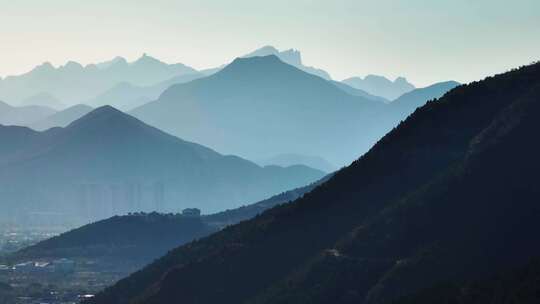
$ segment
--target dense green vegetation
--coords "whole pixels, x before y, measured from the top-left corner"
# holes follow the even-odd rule
[[[536,175],[540,168],[537,156],[540,152],[540,145],[533,139],[538,129],[540,73],[540,64],[534,64],[514,71],[454,89],[439,100],[431,102],[416,111],[404,122],[386,136],[365,155],[310,193],[292,203],[274,208],[253,219],[225,229],[211,236],[179,248],[97,296],[92,303],[156,303],[176,302],[199,303],[383,303],[444,281],[455,279],[480,277],[499,267],[517,265],[532,256],[540,254],[540,246],[534,242],[536,233],[540,227]]]

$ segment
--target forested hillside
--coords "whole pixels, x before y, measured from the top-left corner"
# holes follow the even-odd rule
[[[535,234],[540,228],[540,213],[536,203],[539,193],[535,178],[540,166],[538,159],[540,145],[533,139],[539,127],[536,117],[540,114],[540,63],[529,66],[454,89],[441,98],[417,110],[405,121],[383,138],[366,154],[349,166],[336,173],[330,180],[295,202],[274,208],[251,220],[228,228],[207,238],[178,248],[159,260],[98,295],[91,303],[164,303],[168,302],[209,303],[384,303],[450,279],[481,277],[500,267],[515,266],[540,253]]]

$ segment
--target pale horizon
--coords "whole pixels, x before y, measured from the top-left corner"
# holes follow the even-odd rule
[[[291,4],[281,0],[262,6],[254,1],[236,0],[223,3],[216,1],[176,1],[162,0],[134,5],[128,1],[74,3],[66,0],[9,2],[1,0],[3,9],[0,13],[0,35],[4,41],[0,53],[0,77],[23,74],[43,62],[51,62],[55,67],[73,60],[84,65],[109,60],[117,56],[133,61],[144,53],[169,63],[182,63],[197,69],[213,68],[229,62],[235,58],[266,45],[271,45],[281,50],[292,48],[301,51],[305,65],[325,69],[336,80],[371,74],[381,75],[391,79],[401,76],[420,87],[441,81],[454,80],[465,83],[540,60],[540,2],[533,0],[514,1],[510,14],[506,1],[456,1],[446,4],[420,0],[353,1],[345,0],[334,3],[303,0]]]

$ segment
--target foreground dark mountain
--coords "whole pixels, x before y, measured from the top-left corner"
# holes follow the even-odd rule
[[[42,133],[19,127],[0,127],[0,140],[9,145],[0,147],[0,200],[4,202],[7,211],[3,216],[23,216],[33,212],[45,212],[49,215],[56,214],[58,218],[71,219],[80,217],[83,223],[96,218],[105,218],[111,215],[137,211],[171,211],[191,207],[197,207],[208,213],[239,206],[241,202],[256,201],[291,188],[305,185],[322,177],[322,172],[302,166],[284,168],[272,166],[262,168],[250,162],[234,156],[225,156],[205,147],[178,139],[149,126],[111,107],[102,107],[93,111],[64,128],[54,128]]]
[[[428,103],[386,136],[365,155],[350,166],[339,171],[330,180],[295,202],[274,208],[253,219],[225,229],[209,237],[179,248],[97,296],[92,303],[289,303],[385,303],[444,281],[485,276],[499,268],[520,266],[531,257],[540,255],[540,246],[536,241],[536,233],[540,228],[540,210],[536,202],[540,191],[537,186],[540,146],[534,139],[540,127],[536,118],[540,113],[540,63],[452,90],[439,100]]]
[[[540,260],[537,258],[523,266],[515,269],[503,271],[480,281],[450,282],[445,282],[419,292],[413,295],[404,297],[396,302],[396,304],[421,304],[436,303],[459,304],[479,304],[483,303],[500,304],[534,304],[540,302],[540,285],[538,284],[540,279]]]
[[[48,107],[31,105],[32,106],[22,106],[18,107],[12,106],[4,102],[0,101],[0,125],[28,125],[44,119],[49,116],[57,112],[53,109]]]
[[[329,81],[302,71],[281,61],[273,56],[237,59],[218,73],[208,77],[173,86],[164,92],[159,99],[129,112],[148,123],[180,137],[206,145],[218,150],[252,159],[266,159],[282,154],[318,155],[336,166],[347,164],[363,152],[368,150],[371,145],[397,123],[390,107],[382,102],[348,94]]]

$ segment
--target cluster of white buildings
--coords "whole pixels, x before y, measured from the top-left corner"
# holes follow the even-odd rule
[[[30,261],[13,265],[12,267],[5,265],[0,265],[0,271],[9,271],[17,273],[37,273],[41,272],[54,273],[71,273],[75,271],[76,263],[72,260],[63,258],[47,262],[38,262]]]

